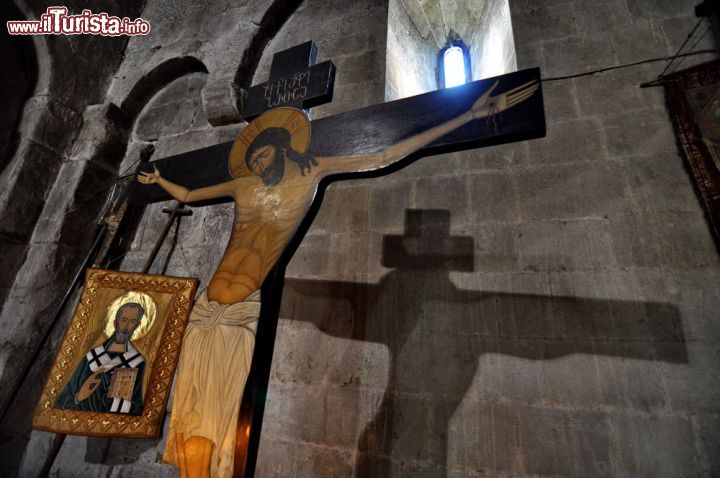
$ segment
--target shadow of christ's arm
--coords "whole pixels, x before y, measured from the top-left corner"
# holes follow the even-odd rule
[[[309,322],[330,336],[392,345],[404,341],[417,324],[420,311],[437,317],[432,320],[443,321],[442,327],[465,337],[472,336],[479,353],[498,353],[532,359],[550,359],[577,353],[604,355],[682,363],[688,360],[679,312],[673,304],[559,296],[549,296],[464,290],[458,289],[442,274],[432,274],[432,280],[416,279],[417,274],[400,274],[396,271],[387,275],[377,284],[370,284],[336,281],[286,279],[280,317]],[[397,298],[408,291],[413,291],[412,297]],[[397,333],[400,337],[389,337],[388,333]],[[402,299],[404,308],[397,305]],[[380,310],[393,311],[391,315]]]

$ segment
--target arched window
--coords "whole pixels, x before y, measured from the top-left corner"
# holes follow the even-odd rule
[[[497,76],[517,70],[517,65],[509,4],[508,0],[458,1],[424,1],[389,0],[388,22],[386,40],[385,101],[391,101],[433,91],[448,86],[445,79],[444,54],[451,47],[458,47],[464,56],[464,72],[459,75],[465,82]],[[448,52],[448,60],[452,60],[457,49]]]
[[[441,49],[438,56],[439,70],[439,84],[440,88],[448,88],[464,84],[472,80],[472,74],[469,50],[467,46],[459,39],[453,39],[448,41],[445,47]]]

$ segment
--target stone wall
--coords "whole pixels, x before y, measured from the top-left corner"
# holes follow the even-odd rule
[[[660,90],[637,88],[663,70],[659,62],[586,77],[543,83],[549,134],[542,140],[425,158],[388,177],[331,184],[326,191],[322,208],[288,268],[256,476],[340,477],[621,476],[714,476],[720,472],[716,451],[720,438],[718,327],[714,320],[719,304],[720,261],[692,183],[677,149]],[[238,131],[243,88],[266,79],[272,53],[312,38],[319,44],[319,61],[330,58],[339,66],[334,101],[311,112],[315,118],[381,102],[386,93],[388,35],[387,20],[396,2],[362,1],[247,2],[244,6],[184,1],[171,3],[149,0],[141,15],[152,22],[154,35],[130,40],[111,82],[84,108],[77,135],[62,139],[72,147],[57,179],[47,184],[51,200],[39,216],[38,246],[24,265],[27,287],[47,276],[41,252],[57,258],[50,269],[58,284],[67,283],[74,261],[55,251],[77,241],[92,214],[73,216],[74,206],[90,202],[81,185],[132,168],[142,150],[152,145],[158,158],[231,139]],[[510,13],[519,69],[539,65],[545,79],[674,53],[694,24],[691,1],[558,0],[550,2],[510,1]],[[159,461],[164,441],[67,437],[52,467],[51,476],[175,476],[177,471]],[[205,285],[223,250],[231,220],[230,206],[198,208],[180,224],[179,245],[168,261],[167,274],[199,276]],[[12,454],[4,441],[3,470],[21,476],[36,476],[58,442],[48,433],[26,431],[34,393],[47,366],[39,366],[21,392],[25,405],[12,408],[10,418],[25,425],[13,429]],[[140,270],[164,223],[162,203],[148,208],[121,269]],[[36,309],[3,324],[40,329],[22,317],[35,317],[62,292],[46,283],[45,295],[18,294],[16,300]],[[161,271],[170,246],[166,243],[151,271]],[[60,325],[47,349],[52,350],[63,330]],[[710,47],[708,38],[695,48]]]
[[[390,101],[416,95],[437,89],[437,74],[438,46],[428,28],[424,35],[416,26],[401,0],[390,0],[388,9],[385,93],[385,101]]]
[[[22,118],[13,132],[13,144],[5,151],[0,170],[0,178],[4,186],[0,193],[0,244],[8,254],[3,259],[0,275],[0,300],[16,298],[25,292],[17,290],[16,276],[23,275],[20,271],[32,242],[32,236],[53,182],[70,153],[70,148],[80,132],[86,107],[100,102],[104,96],[111,76],[117,68],[126,42],[124,38],[88,37],[35,36],[31,38],[20,38],[12,44],[25,44],[21,49],[22,60],[27,65],[37,65],[32,84],[27,91],[24,104],[5,103],[8,118]],[[20,18],[37,19],[52,2],[34,2],[29,6],[17,1],[19,9],[9,9],[8,15],[15,15],[14,10],[23,13]],[[113,15],[135,16],[141,8],[140,4],[129,7],[119,2],[104,3],[105,11]],[[76,8],[73,1],[66,4],[71,9]],[[10,73],[12,63],[5,62]]]
[[[483,4],[472,35],[466,40],[471,50],[473,79],[480,79],[499,75],[517,70],[517,61],[510,10],[509,0],[486,0]]]

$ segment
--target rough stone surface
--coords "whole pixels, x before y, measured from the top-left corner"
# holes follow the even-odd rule
[[[436,73],[438,53],[437,44],[433,36],[427,34],[427,22],[413,21],[419,13],[408,13],[402,0],[391,0],[389,3],[387,37],[386,83],[385,100],[390,101],[416,95],[437,89],[437,82]],[[413,6],[420,2],[405,2]]]
[[[481,8],[477,8],[478,2],[443,2],[444,6],[455,3],[470,9],[469,18],[462,18],[463,8],[458,8],[460,16],[450,27],[452,31],[456,31],[470,48],[472,79],[477,80],[507,73],[517,70],[517,60],[511,15],[508,0],[489,0],[482,3]],[[464,23],[469,27],[464,33],[462,28],[457,28]]]
[[[509,8],[507,0],[490,0],[482,2],[456,1],[429,2],[390,0],[389,5],[387,35],[387,49],[385,97],[386,102],[435,90],[440,82],[439,50],[447,45],[449,39],[459,39],[468,47],[470,54],[470,79],[477,80],[518,70]]]
[[[636,87],[661,72],[665,63],[649,63],[589,76],[543,83],[549,135],[534,141],[424,158],[387,177],[330,184],[313,226],[288,267],[256,477],[316,477],[717,476],[720,417],[720,323],[720,257],[686,166],[678,151],[660,90]],[[262,50],[248,51],[272,2],[148,1],[141,15],[153,23],[152,35],[130,39],[126,48],[107,39],[49,38],[50,53],[40,53],[39,94],[29,101],[17,130],[27,134],[2,172],[4,204],[12,204],[18,214],[0,214],[1,270],[0,296],[8,296],[1,317],[0,374],[6,383],[25,379],[4,423],[0,465],[9,476],[36,476],[48,458],[53,436],[28,430],[31,409],[70,312],[65,311],[29,376],[19,376],[47,328],[47,320],[84,253],[103,190],[118,172],[133,171],[141,151],[152,144],[155,159],[232,139],[242,127],[237,115],[236,86],[266,81],[273,53],[311,38],[319,44],[319,60],[332,59],[339,68],[333,103],[312,110],[315,119],[401,96],[396,73],[416,67],[417,83],[428,89],[435,80],[427,59],[399,59],[399,54],[420,56],[452,26],[459,34],[514,39],[515,49],[502,47],[506,71],[539,65],[547,78],[670,54],[678,49],[695,22],[690,0],[586,0],[520,1],[483,3],[486,15],[467,15],[472,2],[367,0],[360,2],[306,0],[297,7],[282,6],[289,18]],[[68,436],[51,468],[51,476],[177,476],[177,471],[159,461],[164,442]],[[196,208],[178,229],[179,245],[167,261],[167,274],[197,276],[205,286],[224,251],[232,220],[231,205]],[[164,224],[163,204],[149,205],[121,269],[140,271]],[[56,68],[68,47],[80,52],[71,65],[88,73]],[[160,272],[170,251],[168,240],[150,272]],[[93,48],[108,60],[90,67]],[[53,174],[37,175],[31,156]],[[686,58],[684,67],[709,57]],[[242,63],[246,51],[258,65]],[[695,48],[712,47],[707,36]]]

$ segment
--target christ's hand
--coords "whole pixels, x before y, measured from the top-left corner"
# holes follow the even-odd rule
[[[533,93],[539,89],[539,82],[534,80],[495,96],[490,96],[498,84],[498,80],[472,105],[471,112],[473,119],[477,119],[494,115],[520,103],[530,97]]]
[[[153,166],[154,170],[153,173],[144,172],[140,172],[137,177],[137,179],[140,183],[150,185],[148,184],[153,184],[157,183],[160,178],[161,178],[160,173],[157,167]]]

